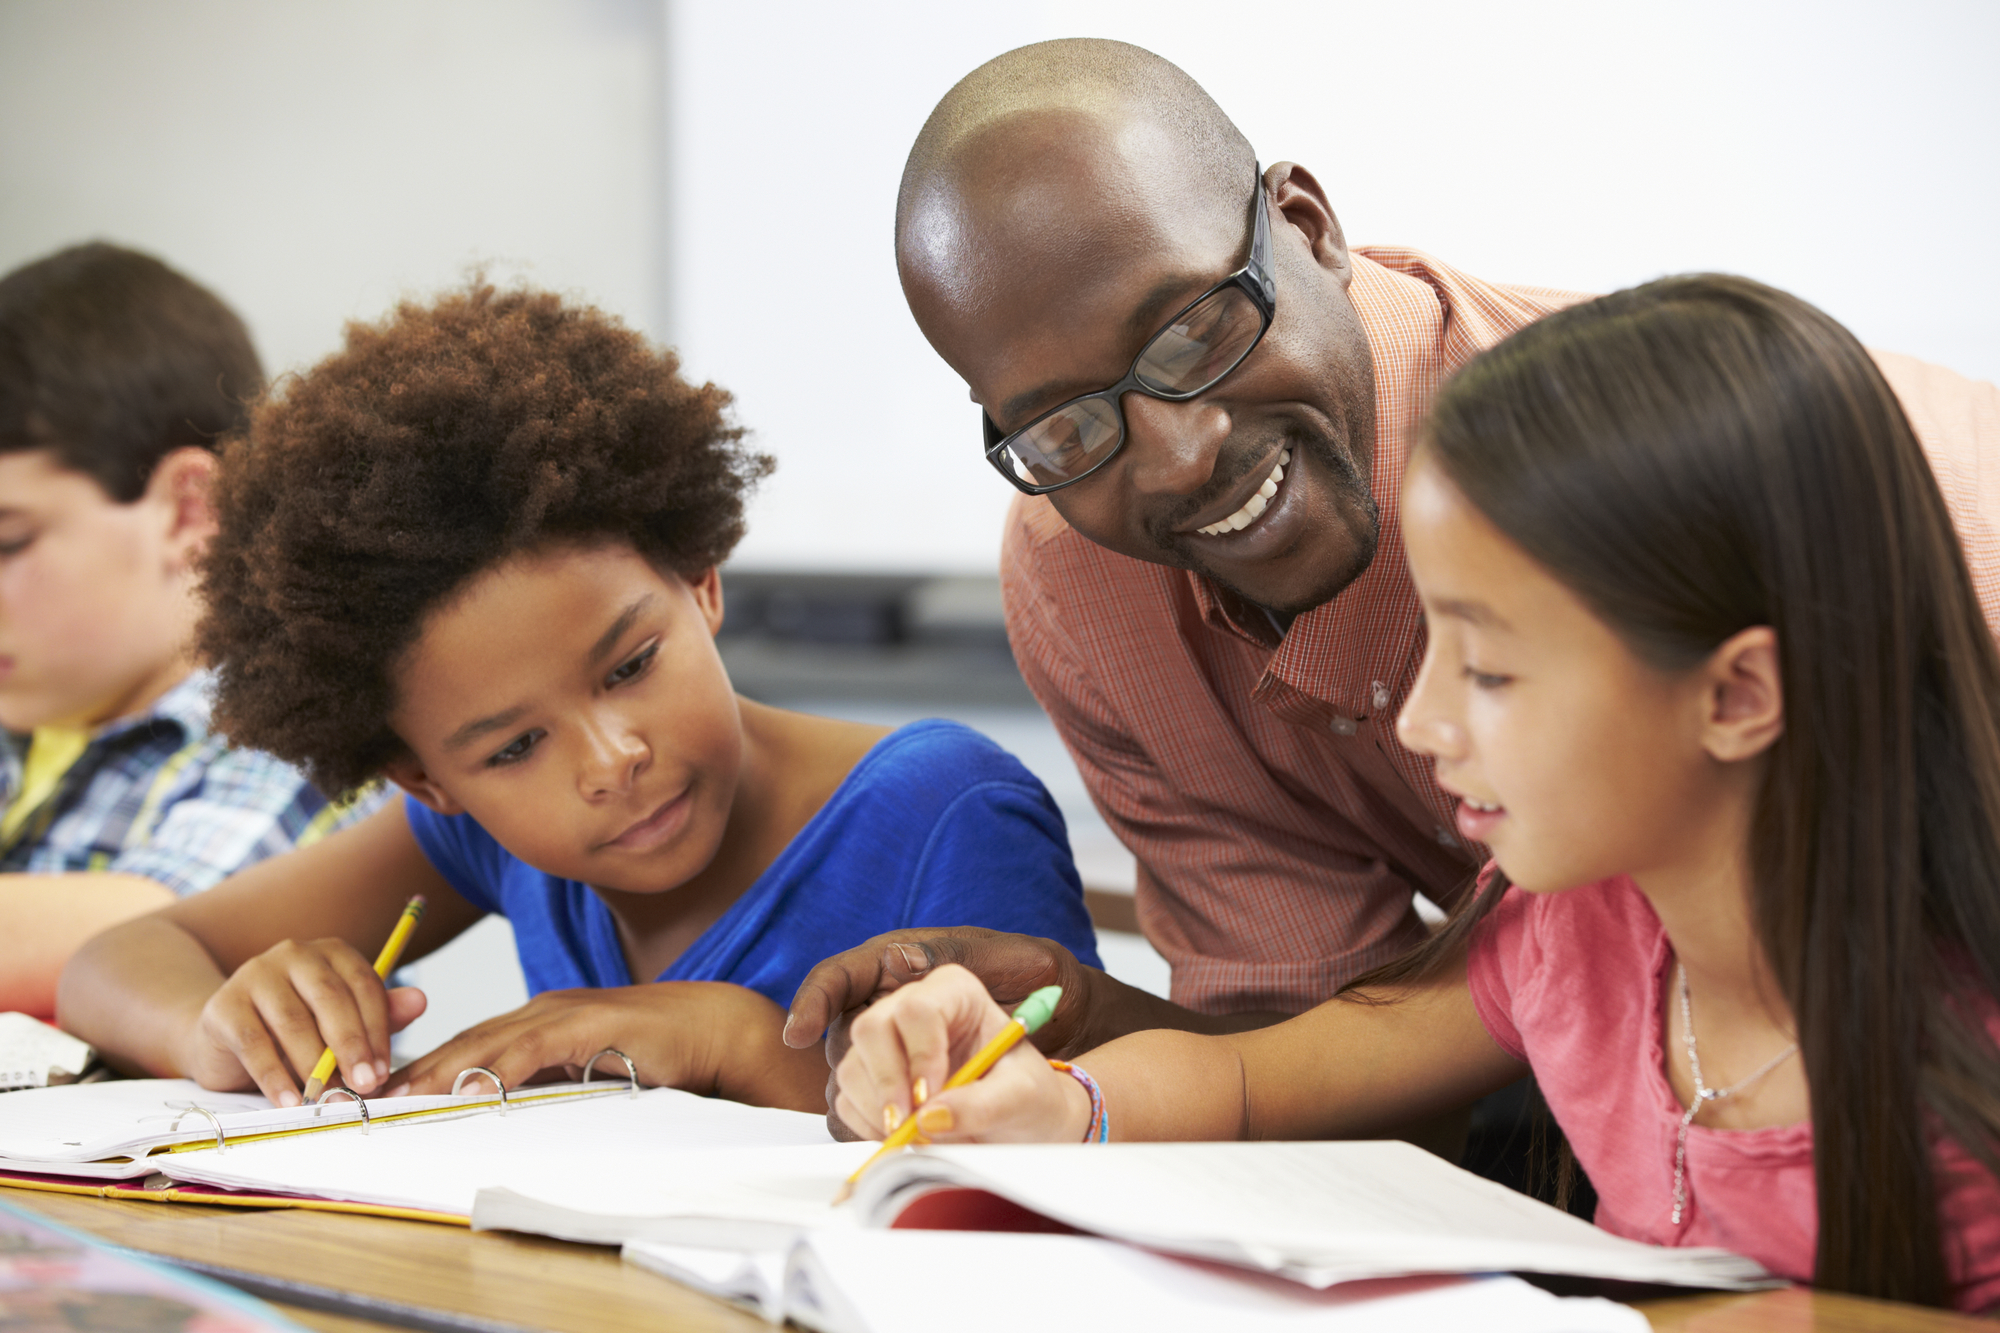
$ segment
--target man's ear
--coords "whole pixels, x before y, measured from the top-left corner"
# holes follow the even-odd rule
[[[1310,172],[1296,163],[1278,162],[1266,169],[1263,179],[1267,190],[1274,194],[1280,214],[1306,239],[1315,261],[1345,286],[1351,281],[1353,269],[1343,232],[1322,188]]]
[[[711,567],[698,575],[684,579],[707,625],[711,638],[719,632],[725,617],[724,599],[719,574],[719,567]]]
[[[1704,709],[1702,744],[1711,756],[1722,762],[1738,762],[1763,753],[1777,741],[1784,731],[1784,705],[1778,640],[1772,627],[1757,626],[1738,632],[1718,647],[1702,668]]]
[[[384,776],[408,794],[438,814],[445,816],[452,816],[464,813],[464,807],[430,776],[413,756],[390,761],[384,768]]]
[[[220,461],[207,449],[191,446],[171,450],[157,462],[142,498],[160,509],[165,525],[166,550],[170,571],[177,574],[188,568],[219,527],[211,496]]]

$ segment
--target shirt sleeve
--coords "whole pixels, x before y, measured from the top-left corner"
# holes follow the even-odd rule
[[[2000,636],[2000,389],[1991,383],[1969,379],[1944,368],[1893,353],[1872,352],[1873,357],[1896,394],[1931,465],[1963,549],[1975,589],[1990,628]]]
[[[984,781],[959,793],[934,823],[911,876],[906,921],[909,926],[974,926],[1053,939],[1089,966],[1102,967],[1060,812],[1038,782]]]
[[[1529,897],[1517,888],[1508,887],[1502,899],[1475,928],[1468,955],[1468,981],[1475,1008],[1490,1036],[1515,1059],[1527,1062],[1524,1040],[1512,1016],[1512,998],[1521,978],[1520,970],[1529,932]],[[1491,862],[1481,874],[1477,892],[1486,892],[1497,867]]]
[[[406,794],[402,795],[406,820],[422,852],[442,877],[469,902],[484,912],[506,914],[494,889],[501,883],[497,861],[505,854],[494,839],[469,815],[443,816]]]
[[[368,790],[350,802],[331,803],[295,769],[265,752],[227,749],[197,771],[193,782],[169,796],[150,835],[98,868],[152,878],[184,897],[207,889],[239,870],[366,817],[386,799],[379,789]]]

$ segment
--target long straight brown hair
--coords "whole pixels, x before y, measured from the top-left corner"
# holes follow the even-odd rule
[[[2000,1176],[2000,1057],[1980,1018],[2000,989],[2000,662],[1934,475],[1894,394],[1858,341],[1831,318],[1796,297],[1739,277],[1698,275],[1660,280],[1554,314],[1477,357],[1438,396],[1418,444],[1475,507],[1657,668],[1689,669],[1744,627],[1770,625],[1779,639],[1786,728],[1770,755],[1751,838],[1754,928],[1792,1007],[1810,1088],[1819,1220],[1815,1286],[1937,1306],[1951,1300],[1930,1147],[1942,1131]],[[1500,875],[1418,953],[1355,983],[1365,991],[1420,975],[1463,951],[1471,931],[1507,887]]]

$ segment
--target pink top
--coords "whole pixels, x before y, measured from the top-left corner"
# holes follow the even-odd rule
[[[1751,1130],[1690,1127],[1686,1159],[1689,1206],[1682,1226],[1671,1223],[1674,1148],[1683,1108],[1666,1079],[1663,1045],[1672,954],[1664,929],[1637,886],[1623,876],[1561,893],[1534,896],[1512,888],[1476,932],[1469,957],[1470,992],[1483,1023],[1498,1044],[1533,1068],[1552,1111],[1599,1196],[1596,1224],[1614,1234],[1662,1246],[1718,1246],[1755,1259],[1778,1276],[1809,1283],[1816,1251],[1816,1196],[1810,1122]],[[1961,1309],[1979,1311],[2000,1305],[2000,1186],[1955,1143],[1946,1141],[1936,1153],[1946,1257]]]

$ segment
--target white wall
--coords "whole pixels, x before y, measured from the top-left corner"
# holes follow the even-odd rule
[[[889,248],[894,189],[910,139],[944,89],[983,59],[1019,43],[1064,34],[1124,36],[1180,62],[1238,119],[1264,158],[1304,161],[1325,180],[1353,240],[1417,243],[1481,276],[1602,289],[1694,267],[1743,270],[1819,301],[1871,342],[2000,379],[2000,77],[2000,7],[1989,0],[1568,2],[1281,0],[1017,0],[1005,6],[700,0],[7,0],[0,4],[0,270],[89,235],[153,248],[239,305],[274,370],[336,347],[341,322],[456,280],[475,260],[589,297],[685,349],[690,370],[724,382],[781,470],[755,504],[743,565],[990,570],[1007,491],[978,458],[976,416],[956,378],[931,355],[903,307]]]
[[[280,0],[9,0],[0,5],[0,272],[79,239],[102,238],[150,250],[213,288],[247,318],[270,371],[297,366],[336,348],[345,319],[380,317],[400,294],[423,294],[461,279],[474,263],[587,295],[654,334],[664,331],[660,0],[421,0],[345,0],[310,4]]]
[[[1319,172],[1353,241],[1418,244],[1480,276],[1601,291],[1673,271],[1728,268],[1787,287],[1824,306],[1873,344],[1926,357],[1983,378],[2000,378],[2000,81],[2000,7],[1989,0],[1905,0],[1893,6],[1824,0],[1585,1],[1097,0],[962,6],[878,1],[864,6],[677,4],[671,12],[675,327],[693,368],[728,384],[782,466],[754,511],[743,564],[990,568],[1007,491],[978,458],[976,417],[957,378],[930,355],[900,302],[890,248],[894,189],[908,145],[935,100],[965,71],[1014,44],[1061,35],[1119,36],[1172,58],[1206,86],[1268,161],[1289,157]],[[816,312],[838,316],[837,337],[789,322]],[[879,410],[892,390],[903,411]]]

